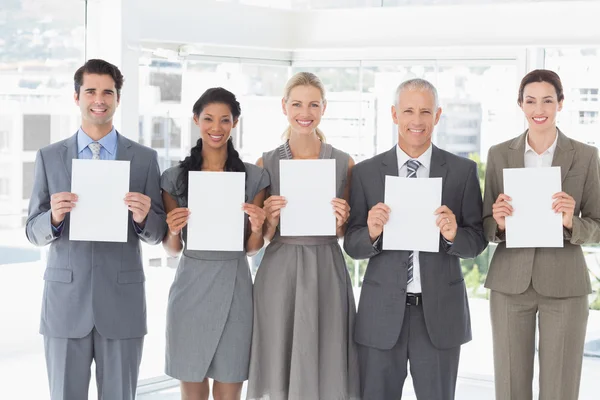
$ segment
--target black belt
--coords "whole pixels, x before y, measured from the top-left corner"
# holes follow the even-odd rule
[[[406,305],[411,306],[418,306],[422,304],[422,294],[420,293],[407,293],[406,300]]]

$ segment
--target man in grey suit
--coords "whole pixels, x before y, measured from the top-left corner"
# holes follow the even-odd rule
[[[152,244],[160,243],[166,231],[166,219],[161,200],[159,181],[160,177],[156,152],[129,140],[116,132],[112,124],[113,116],[119,103],[123,77],[117,67],[103,60],[90,60],[75,73],[75,102],[81,108],[82,124],[78,132],[69,138],[39,150],[36,158],[34,183],[26,226],[26,234],[30,242],[38,246],[50,245],[46,270],[40,332],[44,337],[45,351],[51,398],[55,400],[80,400],[88,398],[91,362],[95,361],[98,399],[134,400],[143,344],[143,338],[147,331],[143,272],[140,241]],[[76,206],[77,194],[70,192],[72,160],[77,158],[103,160],[130,160],[130,191],[124,200],[128,207],[130,220],[126,243],[69,241],[69,212]]]
[[[398,128],[398,145],[386,152],[356,165],[353,169],[350,200],[351,212],[344,242],[345,251],[354,259],[370,259],[363,281],[355,328],[355,339],[359,346],[362,400],[400,400],[409,362],[416,394],[419,400],[443,400],[454,399],[460,350],[460,346],[471,339],[470,317],[466,291],[459,258],[473,258],[482,252],[487,244],[483,232],[481,215],[482,201],[476,165],[473,161],[456,156],[431,145],[431,134],[441,115],[436,88],[426,80],[414,79],[403,83],[397,88],[395,104],[392,108],[392,117]],[[440,251],[436,253],[381,250],[383,228],[393,210],[383,203],[385,175],[415,178],[442,177],[442,205],[437,211],[437,224],[440,229]]]

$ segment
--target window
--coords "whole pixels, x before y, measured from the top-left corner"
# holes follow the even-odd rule
[[[50,144],[51,142],[51,115],[24,114],[23,117],[23,151],[36,151],[41,148]]]
[[[9,133],[8,131],[0,130],[0,152],[8,152],[10,149],[10,138]]]
[[[10,193],[9,191],[9,187],[10,181],[8,177],[0,177],[0,197],[8,197]]]
[[[600,47],[570,47],[568,48],[545,48],[545,67],[556,72],[560,77],[563,85],[565,96],[562,110],[557,117],[557,123],[561,130],[570,137],[579,141],[593,145],[600,148],[600,139],[597,134],[600,127],[598,115],[600,111],[599,91],[600,85]]]
[[[596,111],[580,111],[579,114],[579,123],[583,125],[585,125],[596,124],[598,120],[598,112]]]
[[[33,187],[34,173],[34,162],[24,162],[22,165],[22,172],[23,186],[22,199],[29,199],[31,195]]]
[[[0,343],[0,370],[3,382],[11,382],[0,387],[0,398],[26,398],[49,399],[44,357],[43,343],[39,334],[39,319],[43,287],[44,249],[33,247],[24,236],[24,224],[27,213],[27,205],[32,189],[35,153],[39,148],[69,136],[75,132],[69,113],[72,109],[78,121],[78,109],[73,103],[73,73],[84,60],[85,22],[85,1],[75,0],[34,2],[27,0],[1,0],[0,12],[0,281],[7,283],[0,288],[0,304],[12,306],[0,307],[1,326],[12,327],[3,331]],[[7,282],[29,282],[24,285],[14,285]],[[14,301],[19,298],[27,301]]]
[[[585,102],[597,102],[598,100],[598,88],[588,88],[584,89],[579,89],[580,99],[580,101]]]

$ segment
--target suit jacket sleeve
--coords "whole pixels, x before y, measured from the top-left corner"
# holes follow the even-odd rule
[[[362,172],[360,166],[354,167],[351,180],[350,195],[350,206],[351,210],[347,228],[344,239],[344,248],[347,254],[356,259],[367,259],[373,257],[381,252],[380,247],[373,245],[370,238],[367,225],[367,221],[369,209],[367,202],[366,195],[363,188],[360,176]]]
[[[142,231],[136,232],[141,240],[149,244],[154,245],[160,243],[164,237],[167,228],[166,217],[161,195],[160,182],[160,171],[157,158],[157,154],[154,150],[152,159],[148,167],[147,179],[144,192],[145,195],[151,197],[151,207],[147,217],[146,222]]]
[[[447,247],[446,253],[462,258],[473,258],[479,255],[485,248],[487,244],[483,230],[482,217],[482,201],[478,175],[477,174],[477,165],[473,163],[468,175],[461,203],[461,221],[458,221],[458,225],[457,232],[452,245]]]
[[[34,171],[34,179],[33,188],[29,203],[28,216],[26,223],[26,235],[29,241],[36,246],[45,246],[58,238],[53,234],[51,222],[51,214],[50,197],[46,172],[42,151],[38,150],[36,157]]]
[[[488,151],[487,165],[485,179],[485,184],[483,204],[483,224],[485,236],[489,242],[498,243],[505,241],[505,233],[499,234],[498,230],[498,226],[493,216],[492,207],[499,194],[499,184],[497,180],[498,175],[494,161],[493,147]]]
[[[565,238],[575,245],[580,245],[588,243],[600,243],[600,161],[598,157],[598,150],[594,148],[591,157],[585,182],[580,205],[580,216],[574,216],[572,229],[570,233],[565,229]]]

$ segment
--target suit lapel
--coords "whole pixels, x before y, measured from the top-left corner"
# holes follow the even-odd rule
[[[442,178],[442,197],[443,195],[446,182],[447,169],[445,155],[440,149],[433,145],[432,150],[430,170],[429,178]]]
[[[557,145],[554,154],[552,162],[552,166],[559,166],[561,169],[561,182],[564,182],[567,174],[572,164],[575,152],[571,142],[569,138],[564,135],[559,129],[558,132],[558,136]]]
[[[134,154],[131,148],[132,145],[130,140],[121,135],[117,131],[117,149],[116,160],[132,161],[134,157]]]
[[[72,160],[78,158],[77,133],[66,140],[63,144],[62,152],[61,156],[63,161],[67,176],[68,181],[71,182],[72,170]]]
[[[432,145],[432,151],[429,178],[442,178],[442,205],[447,203],[444,196],[447,179],[446,179],[448,170],[445,156],[443,151],[442,151],[434,145]],[[419,252],[419,260],[421,272],[421,276],[428,274],[428,265],[435,265],[432,258],[435,253]],[[441,241],[441,234],[440,239]]]
[[[385,153],[382,161],[381,170],[382,187],[385,188],[385,176],[387,175],[394,176],[398,176],[399,173],[398,168],[398,160],[396,150],[396,145],[392,149]]]
[[[524,168],[525,144],[527,133],[527,131],[521,135],[513,140],[510,144],[509,148],[508,161],[508,168]]]

